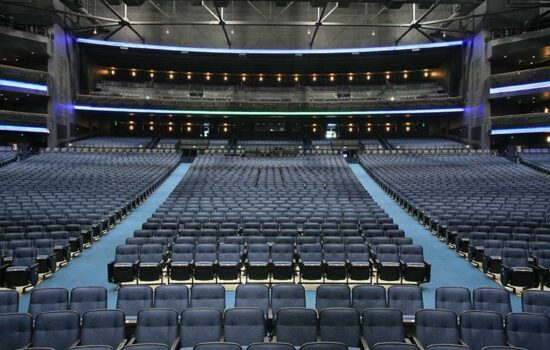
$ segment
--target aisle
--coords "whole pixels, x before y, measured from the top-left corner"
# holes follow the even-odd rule
[[[424,303],[426,308],[435,308],[435,290],[441,286],[464,286],[472,290],[481,287],[502,287],[497,283],[493,281],[442,242],[412,217],[384,192],[359,164],[349,164],[352,170],[364,187],[374,199],[393,219],[406,234],[413,238],[413,243],[423,245],[425,259],[432,264],[431,283],[421,285],[424,292]],[[512,295],[512,305],[513,311],[521,311],[521,301],[519,297]]]
[[[36,288],[64,287],[70,290],[75,287],[82,286],[103,286],[108,289],[109,307],[114,309],[116,302],[115,285],[107,282],[107,264],[113,260],[116,246],[124,244],[127,237],[132,236],[135,230],[140,229],[142,225],[166,199],[181,180],[191,165],[189,162],[178,166],[174,171],[145,201],[105,235],[64,267],[57,271],[48,279],[40,283]],[[22,313],[27,311],[30,293],[21,296],[19,309]]]

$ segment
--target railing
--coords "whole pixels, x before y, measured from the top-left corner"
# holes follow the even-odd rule
[[[544,67],[504,73],[492,75],[490,80],[491,82],[491,87],[496,87],[503,86],[512,85],[520,83],[531,83],[545,81],[550,80],[550,66]]]

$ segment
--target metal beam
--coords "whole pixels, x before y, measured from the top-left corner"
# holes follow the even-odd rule
[[[309,47],[312,48],[313,46],[313,44],[319,29],[322,23],[322,19],[326,10],[327,6],[327,4],[326,3],[323,7],[321,12],[318,17],[318,20],[315,25],[315,29],[310,42]]]
[[[103,39],[105,40],[109,40],[112,36],[118,32],[123,28],[125,27],[124,25],[120,25],[120,26],[110,31]]]
[[[128,20],[128,19],[122,17],[111,5],[106,2],[106,0],[100,0],[103,5],[112,13],[119,19],[119,24],[120,22],[121,26],[125,26],[127,27],[138,36],[140,40],[144,43],[145,43],[145,38],[138,32],[135,29]]]
[[[421,26],[420,22],[423,20],[431,13],[437,8],[440,2],[441,1],[437,0],[426,12],[417,19],[413,21],[409,27],[395,42],[396,46],[412,29],[417,29]],[[413,10],[414,8],[415,4],[413,4]]]
[[[425,37],[432,42],[435,42],[435,39],[426,33],[421,29],[419,28],[415,28],[417,31]]]
[[[94,20],[99,20],[111,22],[118,22],[118,20],[113,18],[103,17],[93,15],[77,13],[76,12],[56,9],[45,8],[34,6],[28,4],[22,3],[18,3],[6,0],[0,0],[0,4],[8,4],[6,5],[21,7],[36,10],[44,11],[52,13],[56,13],[65,15],[72,16],[89,19]]]
[[[512,9],[504,10],[499,11],[490,13],[484,13],[468,15],[465,16],[451,17],[444,19],[428,21],[421,23],[423,27],[423,25],[431,25],[436,24],[451,23],[457,21],[467,20],[476,18],[492,16],[509,13],[531,10],[544,7],[540,5],[532,6],[520,7]],[[549,5],[550,7],[550,2]]]
[[[259,15],[265,20],[267,21],[269,19],[262,13],[263,12],[259,10],[257,6],[252,3],[252,1],[247,1],[247,2],[254,10]]]
[[[225,23],[223,19],[223,14],[224,13],[220,12],[220,8],[216,6],[215,9],[217,14],[220,19],[219,24],[221,25],[225,38],[227,42],[228,47],[231,48],[231,41],[227,32],[227,30],[225,26]]]
[[[265,22],[243,21],[224,21],[227,26],[242,26],[275,27],[279,26],[294,27],[315,26],[317,22],[311,21],[301,21],[279,22]],[[186,26],[210,26],[219,24],[219,21],[176,21],[172,22],[160,21],[131,21],[131,25],[163,25]],[[400,24],[378,23],[369,24],[363,23],[332,22],[323,22],[322,26],[347,27],[355,27],[360,28],[367,27],[396,28],[408,28],[411,24]]]

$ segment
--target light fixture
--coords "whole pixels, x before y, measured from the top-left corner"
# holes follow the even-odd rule
[[[277,81],[280,82],[281,82],[282,78],[279,74],[277,77]]]
[[[154,126],[152,124],[149,128],[150,131],[153,131],[154,130]]]
[[[223,79],[224,81],[228,81],[228,76],[226,75],[224,75]]]
[[[410,127],[409,126],[405,126],[407,127],[405,128],[408,133],[410,131]]]
[[[261,74],[259,77],[259,81],[262,82],[263,82],[263,77]]]
[[[348,129],[350,133],[353,132],[353,128],[352,127],[348,127],[350,128]]]
[[[96,27],[95,29],[94,27],[93,34],[96,35],[97,35],[98,32]]]
[[[110,73],[112,74],[110,75],[115,75],[115,69],[111,69]]]
[[[187,79],[190,80],[192,79],[192,76],[189,72],[187,75]]]
[[[224,126],[223,131],[225,134],[228,130],[228,128],[226,127],[225,128]]]
[[[299,77],[297,74],[294,78],[294,81],[297,82],[299,81]]]
[[[427,71],[424,72],[424,76],[425,78],[429,77],[429,72]]]
[[[449,108],[406,109],[402,110],[398,109],[388,110],[372,110],[334,111],[244,111],[210,110],[182,110],[136,108],[118,107],[75,105],[73,109],[81,111],[110,112],[114,113],[118,112],[125,113],[144,113],[167,114],[185,114],[189,117],[192,115],[223,115],[252,116],[271,116],[275,115],[286,116],[344,116],[354,115],[358,116],[373,115],[394,115],[417,114],[433,114],[456,113],[463,113],[465,109],[461,107]]]
[[[549,143],[550,145],[550,136],[547,136],[546,140],[548,144]]]
[[[546,89],[550,87],[550,81],[543,81],[545,82],[532,83],[517,85],[507,86],[495,88],[491,88],[490,90],[490,94],[494,94],[511,92],[526,91],[542,89]]]
[[[188,126],[187,128],[187,132],[191,132],[191,126]]]
[[[234,34],[234,30],[232,28],[230,32],[232,34]]]
[[[462,46],[464,42],[462,40],[454,41],[406,45],[394,46],[349,48],[321,49],[295,49],[285,50],[263,49],[238,49],[216,48],[193,47],[173,46],[158,45],[124,42],[109,41],[87,38],[76,38],[77,43],[85,44],[133,49],[141,49],[162,51],[185,52],[211,53],[224,54],[258,54],[271,55],[275,54],[282,55],[289,55],[302,54],[306,55],[319,54],[365,53],[382,52],[407,51],[458,46]]]
[[[312,131],[314,132],[312,133],[316,133],[317,129],[316,127],[313,127]]]
[[[172,79],[174,78],[174,74],[172,73],[169,74],[169,79],[173,80]]]
[[[404,79],[408,79],[408,74],[406,71],[403,76]]]
[[[211,79],[210,74],[207,74],[205,78],[206,78],[207,82],[208,81]]]
[[[135,77],[136,76],[136,72],[134,69],[131,73],[132,77]]]
[[[390,78],[390,74],[386,74],[385,76],[386,80],[389,80]]]
[[[317,76],[315,75],[313,75],[312,80],[314,82],[318,81],[317,80]]]
[[[334,75],[330,75],[329,81],[330,80],[332,82],[333,82],[335,78],[334,79]]]
[[[544,110],[544,113],[549,113],[549,109],[547,106]]]
[[[129,125],[129,130],[132,131],[134,130],[134,125]]]
[[[154,71],[151,71],[150,74],[150,78],[154,78]]]
[[[168,129],[171,133],[173,131],[173,127],[171,126],[169,126]]]
[[[509,135],[518,134],[539,133],[549,133],[550,131],[550,126],[541,126],[539,127],[530,127],[520,128],[498,129],[492,129],[491,131],[491,135]]]
[[[243,74],[241,79],[244,83],[246,80],[246,75]]]
[[[371,127],[368,127],[367,130],[369,132],[371,132]]]
[[[447,36],[445,31],[443,31],[442,36],[443,38],[447,38],[445,37]]]
[[[354,78],[352,74],[349,74],[349,78],[348,76],[349,81],[353,81],[353,77]]]
[[[311,34],[311,30],[309,28],[307,31],[308,36],[309,35]]]
[[[371,32],[371,36],[376,36],[376,31],[373,29]]]
[[[390,127],[388,125],[386,128],[387,133],[388,132],[390,131]]]
[[[369,82],[371,79],[371,75],[369,74],[367,74],[366,78]]]

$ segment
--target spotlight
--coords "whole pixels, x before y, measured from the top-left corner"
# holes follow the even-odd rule
[[[171,81],[174,77],[174,74],[172,73],[169,74],[169,78]]]
[[[130,125],[129,128],[130,131],[133,131],[134,130],[134,126],[132,125]]]
[[[191,128],[189,125],[187,128],[187,132],[191,132]]]
[[[187,74],[187,79],[190,80],[192,79],[192,75],[190,74],[191,73]]]
[[[367,74],[366,78],[369,82],[371,79],[371,75],[369,74]]]
[[[280,76],[281,75],[277,76],[277,81],[280,82],[282,81],[282,77]]]
[[[329,79],[332,83],[333,82],[335,78],[334,79],[334,75],[331,75]]]
[[[295,82],[298,82],[299,80],[299,76],[295,76],[294,79]]]
[[[110,75],[115,75],[115,69],[111,69],[110,73],[112,74]]]
[[[206,78],[206,79],[208,82],[211,78],[209,74],[207,74],[205,78]]]
[[[153,131],[154,130],[154,126],[152,124],[149,128],[150,131]]]
[[[150,78],[154,78],[154,72],[151,72],[150,74]]]
[[[136,75],[136,71],[132,71],[131,73],[132,77],[135,77]]]
[[[173,127],[171,126],[169,126],[168,129],[171,133],[173,131]]]
[[[246,81],[246,77],[247,76],[243,75],[241,80],[244,82]]]
[[[258,79],[259,79],[260,82],[263,82],[263,77],[261,74]]]
[[[318,81],[317,80],[317,76],[315,75],[313,75],[312,80],[314,82]]]
[[[354,78],[352,74],[350,74],[348,79],[350,80],[348,81],[353,81],[353,77]]]
[[[376,31],[373,29],[371,33],[371,36],[376,36]]]

